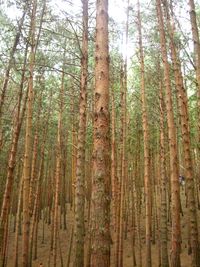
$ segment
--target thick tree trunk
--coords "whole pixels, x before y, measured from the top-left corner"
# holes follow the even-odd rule
[[[94,121],[93,168],[92,194],[91,205],[91,267],[110,267],[110,245],[111,241],[110,234],[110,200],[111,196],[110,191],[110,153],[109,120],[109,66],[108,43],[108,0],[100,0],[96,2],[97,13],[96,18],[96,41],[95,48],[96,46],[95,57],[95,86]]]

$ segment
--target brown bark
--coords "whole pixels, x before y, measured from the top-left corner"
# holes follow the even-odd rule
[[[117,200],[116,219],[116,243],[115,261],[114,265],[117,266],[119,265],[119,261],[120,255],[119,257],[120,251],[120,224],[122,221],[122,217],[121,208],[122,210],[121,203],[123,202],[122,199],[123,184],[122,183],[122,163],[123,143],[123,113],[121,109],[120,125],[120,129],[119,144],[118,148],[117,165],[117,175],[118,179],[117,194]],[[121,65],[120,82],[120,107],[124,106],[123,105],[123,79],[124,75],[123,72],[123,68]]]
[[[163,16],[161,6],[161,0],[156,1],[158,21],[160,36],[160,40],[162,57],[164,70],[164,78],[166,94],[165,100],[166,102],[167,119],[168,129],[169,150],[170,158],[170,170],[171,192],[171,203],[172,223],[171,256],[171,267],[181,267],[180,259],[181,241],[180,218],[180,192],[178,176],[179,178],[178,156],[176,138],[176,130],[173,111],[172,93],[170,81],[170,67],[168,61],[167,55],[166,40],[164,28]]]
[[[48,114],[47,120],[45,126],[43,137],[43,141],[41,151],[41,157],[38,175],[37,176],[35,188],[35,195],[33,203],[32,222],[30,229],[30,249],[29,258],[30,266],[32,266],[33,245],[34,237],[34,232],[36,237],[38,220],[39,208],[39,202],[41,194],[41,184],[44,171],[44,166],[45,148],[46,140],[48,127],[49,115],[49,111]],[[30,204],[30,197],[29,199],[29,206]],[[35,242],[36,244],[36,239]]]
[[[68,155],[67,151],[68,143],[68,136],[69,138],[68,130],[64,135],[62,139],[62,145],[63,151],[62,156],[63,154],[62,161],[62,174],[63,172],[62,179],[62,185],[63,183],[62,190],[62,200],[63,218],[63,225],[65,231],[67,228],[67,219],[66,221],[67,209],[66,205],[67,193],[66,183],[67,173],[67,163]]]
[[[93,168],[92,194],[91,205],[91,261],[90,263],[91,267],[110,267],[110,244],[111,240],[110,235],[110,151],[109,128],[109,66],[108,43],[108,0],[101,0],[96,2],[96,8],[97,12],[96,17],[96,27],[95,60],[95,92],[94,115],[94,121]]]
[[[39,203],[41,191],[41,181],[43,174],[44,163],[44,159],[42,158],[41,160],[39,174],[38,172],[38,177],[36,186],[36,190],[35,195],[33,212],[32,217],[32,223],[30,231],[30,254],[29,252],[30,258],[30,266],[32,266],[33,243],[35,242],[35,247],[34,260],[37,258],[37,229],[38,221],[39,207]],[[34,235],[35,236],[35,240],[34,239]]]
[[[127,128],[127,54],[125,54],[125,57],[123,61],[124,66],[122,66],[121,77],[121,138],[120,159],[118,160],[121,160],[121,172],[119,175],[119,188],[120,192],[119,197],[119,229],[118,238],[119,240],[117,246],[118,244],[118,250],[117,255],[118,257],[117,266],[123,266],[123,252],[125,228],[124,228],[125,206],[125,195],[127,180],[127,168],[126,163],[127,159],[126,152],[126,144],[127,136],[126,138]],[[129,19],[129,0],[127,0],[127,11],[126,9],[127,15],[126,20],[125,41],[125,49],[127,49],[128,41]]]
[[[163,267],[167,267],[169,266],[168,257],[167,236],[168,232],[167,231],[167,184],[166,186],[167,180],[165,170],[165,147],[164,126],[164,110],[163,108],[164,104],[162,88],[162,84],[160,81],[160,171],[159,175],[161,180],[160,183],[161,198],[160,215],[160,234],[161,254],[161,266]]]
[[[86,117],[87,95],[88,61],[88,0],[82,0],[83,10],[83,38],[82,49],[81,72],[80,96],[79,103],[79,125],[78,132],[77,153],[76,176],[75,199],[75,256],[75,260],[73,266],[76,267],[80,267],[84,266],[84,231],[85,233],[84,224],[84,215],[85,193],[84,187],[85,181],[85,149],[86,127]]]
[[[116,234],[117,226],[117,219],[118,201],[118,197],[117,193],[118,187],[118,183],[116,169],[117,165],[116,158],[116,127],[115,123],[116,125],[115,119],[116,121],[115,114],[115,105],[114,90],[112,87],[111,98],[112,105],[111,118],[111,132],[112,130],[111,139],[111,180],[112,192],[111,211],[111,224],[113,231],[112,230],[113,247],[115,263],[116,265],[117,253],[117,232]]]
[[[31,155],[32,134],[32,130],[33,100],[34,102],[33,95],[33,77],[34,73],[35,55],[35,22],[36,12],[37,0],[33,0],[32,5],[31,21],[30,38],[30,47],[31,45],[30,59],[29,72],[30,74],[28,86],[28,99],[27,106],[26,123],[25,146],[25,151],[23,171],[23,234],[22,238],[23,248],[22,267],[29,267],[29,231],[30,225],[29,202],[30,181]]]
[[[191,26],[192,30],[192,34],[194,47],[195,65],[196,69],[196,75],[198,91],[197,90],[198,103],[198,107],[200,110],[200,44],[199,31],[197,23],[197,17],[196,13],[194,0],[189,0],[189,4],[190,10],[189,10]],[[200,123],[199,126],[200,127]],[[198,129],[200,130],[200,128]]]
[[[117,189],[116,164],[116,153],[115,134],[116,136],[115,130],[116,132],[115,125],[115,104],[114,91],[113,88],[111,93],[112,111],[111,115],[112,127],[112,132],[111,151],[111,175],[112,193],[112,225],[116,231],[116,210],[117,200],[116,193]]]
[[[123,263],[123,250],[124,228],[124,211],[125,203],[124,199],[125,189],[125,153],[126,133],[125,135],[126,127],[126,91],[125,80],[126,80],[125,76],[125,72],[123,64],[121,66],[120,81],[120,105],[121,109],[120,120],[120,134],[119,139],[118,158],[118,162],[117,166],[118,168],[118,172],[117,203],[118,207],[117,208],[117,217],[116,238],[116,248],[115,265],[120,267]],[[122,62],[123,63],[123,59]]]
[[[197,89],[197,112],[198,116],[197,135],[197,140],[198,158],[199,161],[200,157],[200,39],[198,26],[197,21],[197,17],[196,13],[195,4],[194,0],[189,0],[189,4],[190,10],[189,9],[190,18],[192,33],[194,49],[194,55],[196,75]],[[198,162],[197,167],[197,171],[199,174],[200,165]]]
[[[135,157],[135,167],[133,184],[134,196],[135,201],[134,206],[135,212],[136,228],[137,234],[136,232],[138,245],[137,247],[138,251],[138,263],[137,261],[138,266],[142,266],[142,246],[141,227],[141,206],[140,208],[141,202],[141,194],[140,190],[141,190],[140,186],[141,186],[135,178],[140,176],[140,169],[139,171],[140,162],[140,134],[138,130],[138,134],[137,139],[138,141],[136,145],[136,151],[139,151],[139,152]]]
[[[136,212],[135,205],[136,199],[135,201],[134,186],[134,182],[132,172],[133,172],[132,167],[131,165],[130,170],[130,178],[129,176],[130,180],[131,192],[131,201],[132,209],[131,207],[132,213],[131,211],[132,228],[132,252],[133,256],[132,265],[133,267],[137,266],[136,259],[135,247],[136,233],[135,229],[136,223]]]
[[[19,266],[18,263],[18,255],[19,251],[18,253],[19,241],[19,229],[20,219],[21,207],[22,199],[23,185],[22,180],[23,182],[23,178],[21,178],[20,182],[18,198],[17,212],[16,217],[16,223],[15,240],[15,244],[14,261],[14,267],[18,267]]]
[[[147,267],[151,267],[151,195],[150,186],[151,186],[150,182],[149,151],[149,133],[147,115],[145,85],[145,75],[144,54],[143,52],[142,33],[141,17],[140,12],[140,3],[138,0],[138,20],[139,42],[140,63],[141,81],[141,89],[142,111],[142,123],[143,131],[144,153],[144,179],[145,201],[145,227],[146,235],[145,233],[146,247],[146,261],[145,266]]]
[[[75,207],[75,196],[76,178],[76,171],[77,153],[77,147],[76,145],[77,141],[77,137],[75,121],[75,101],[74,101],[75,96],[73,94],[72,105],[72,133],[71,131],[72,137],[71,136],[72,140],[71,155],[71,180],[69,184],[67,185],[70,187],[69,190],[69,197],[71,205],[71,207],[74,211]]]
[[[10,52],[10,54],[7,68],[5,72],[5,75],[1,90],[0,101],[0,129],[1,129],[2,123],[2,114],[5,97],[9,81],[10,72],[13,66],[13,61],[16,50],[20,39],[22,27],[23,27],[24,21],[26,14],[27,10],[27,6],[26,4],[21,18],[19,22],[19,25],[17,31],[12,48]],[[3,135],[2,130],[0,130],[0,151],[3,144]]]
[[[14,173],[15,167],[17,154],[18,144],[21,128],[24,117],[26,106],[27,98],[27,94],[26,92],[23,105],[21,110],[21,104],[23,95],[23,91],[25,75],[25,67],[27,58],[27,54],[28,44],[26,47],[24,59],[23,68],[20,85],[19,92],[17,108],[15,122],[12,138],[11,146],[8,163],[7,172],[6,185],[4,193],[2,206],[1,210],[0,225],[0,251],[2,251],[2,243],[1,241],[5,238],[4,233],[5,229],[5,225],[10,211],[11,202],[12,188],[13,190]]]
[[[58,233],[59,229],[58,224],[58,217],[59,199],[59,195],[61,183],[61,163],[62,157],[61,159],[62,154],[61,153],[62,149],[61,144],[62,144],[61,140],[62,136],[62,125],[63,107],[64,87],[64,71],[62,74],[62,79],[60,93],[59,100],[60,104],[59,111],[58,123],[57,134],[57,139],[56,158],[56,163],[55,182],[55,187],[54,202],[53,229],[53,266],[56,267],[57,263],[57,259],[58,239]],[[64,53],[64,60],[65,58],[65,51]],[[64,63],[63,65],[63,70],[64,68]]]
[[[34,138],[33,148],[32,157],[31,167],[30,184],[29,201],[29,208],[30,216],[32,216],[33,211],[34,195],[34,189],[36,173],[37,156],[38,154],[38,129],[36,129],[36,132]]]
[[[180,62],[175,44],[174,37],[174,27],[171,23],[171,19],[169,13],[167,2],[165,2],[166,13],[168,29],[170,37],[170,43],[172,60],[174,68],[175,79],[175,83],[177,91],[177,96],[181,127],[182,139],[184,156],[184,160],[186,172],[185,174],[187,191],[188,211],[188,215],[190,234],[190,239],[192,251],[192,266],[195,267],[200,266],[200,256],[198,236],[197,216],[196,207],[194,177],[194,171],[192,157],[191,153],[189,124],[188,111],[188,106],[186,94],[184,86],[183,77],[181,69]]]

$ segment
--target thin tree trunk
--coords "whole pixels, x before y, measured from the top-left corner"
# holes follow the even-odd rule
[[[88,0],[82,0],[83,10],[83,38],[82,49],[81,72],[81,78],[79,106],[79,123],[77,149],[76,179],[75,196],[75,260],[73,266],[76,267],[80,267],[84,266],[84,234],[85,230],[84,223],[84,216],[85,196],[85,192],[84,188],[85,182],[85,150],[86,128],[86,117],[87,95],[88,61]]]
[[[188,111],[187,100],[184,85],[182,73],[180,63],[177,52],[174,39],[174,28],[171,24],[167,2],[165,2],[168,29],[170,37],[170,44],[175,76],[175,83],[177,91],[178,105],[180,117],[181,129],[183,146],[184,156],[184,160],[186,172],[185,176],[186,180],[188,208],[189,208],[188,213],[190,239],[192,251],[192,266],[195,267],[200,266],[200,253],[198,237],[198,233],[197,218],[195,194],[194,177],[194,171],[191,152],[190,143],[190,137],[189,124]]]
[[[70,236],[69,246],[68,251],[66,267],[69,267],[70,265],[72,250],[73,243],[74,233],[74,226],[72,226]]]
[[[58,218],[59,198],[60,186],[61,179],[60,181],[61,175],[61,146],[62,126],[63,107],[64,87],[64,71],[62,75],[62,80],[60,92],[60,96],[59,98],[60,102],[59,115],[58,121],[57,140],[57,147],[56,152],[57,150],[56,159],[56,164],[55,183],[55,193],[54,212],[54,218],[53,237],[53,266],[56,267],[57,263],[56,262],[57,260],[58,234],[59,229],[58,224]],[[63,70],[64,68],[64,63],[63,65]],[[65,59],[65,54],[64,57]]]
[[[19,230],[20,218],[21,208],[22,200],[23,184],[23,178],[21,178],[20,181],[19,191],[18,198],[18,202],[16,218],[16,223],[15,240],[15,244],[14,261],[14,265],[12,266],[17,267],[19,266],[18,263],[18,255],[19,239]]]
[[[26,4],[21,18],[18,25],[18,29],[16,34],[12,48],[10,52],[9,60],[7,68],[5,72],[5,75],[1,90],[0,101],[0,129],[3,129],[2,128],[2,114],[3,108],[6,92],[8,85],[10,73],[11,70],[13,65],[13,60],[15,52],[16,52],[17,46],[19,42],[21,34],[22,26],[23,28],[24,20],[26,15],[27,9],[27,4]],[[0,152],[3,145],[3,134],[2,130],[0,130]]]
[[[141,89],[142,111],[142,125],[143,129],[144,151],[144,178],[145,200],[145,228],[146,234],[145,232],[146,248],[146,261],[145,266],[147,267],[151,267],[151,195],[150,186],[151,186],[150,182],[149,151],[149,131],[146,106],[145,84],[145,76],[144,55],[143,51],[142,34],[142,27],[141,22],[140,7],[140,3],[138,0],[138,21],[139,41],[140,63],[141,64],[140,68],[141,74]]]
[[[36,226],[38,218],[38,212],[39,202],[41,187],[41,180],[43,175],[44,167],[44,155],[45,143],[46,137],[45,137],[44,136],[44,141],[42,145],[41,158],[40,166],[38,175],[36,185],[35,197],[34,201],[32,217],[32,222],[30,232],[30,251],[29,255],[30,261],[29,259],[30,265],[31,267],[32,265],[32,256],[33,246],[34,234],[36,231]],[[45,135],[46,136],[46,133]]]
[[[126,164],[127,159],[126,152],[126,144],[127,136],[126,138],[127,128],[127,54],[125,54],[124,62],[124,66],[122,66],[122,71],[121,76],[122,74],[121,80],[122,78],[121,91],[121,101],[122,105],[121,114],[121,125],[122,129],[121,136],[121,173],[120,178],[121,180],[120,185],[119,212],[119,242],[118,246],[119,246],[117,267],[118,266],[123,266],[123,256],[124,248],[123,250],[124,242],[124,235],[125,231],[124,227],[125,207],[125,193],[127,181]],[[129,0],[127,0],[126,19],[125,41],[125,49],[127,49],[128,41],[129,19]]]
[[[116,229],[116,250],[114,260],[114,266],[118,267],[119,265],[120,256],[122,258],[120,255],[120,226],[122,223],[122,209],[121,204],[123,203],[122,196],[123,198],[122,191],[123,193],[122,174],[122,163],[123,143],[123,113],[121,109],[120,124],[120,134],[119,138],[118,155],[117,173],[118,179],[117,196],[117,200],[116,219],[116,224],[117,222]],[[123,72],[123,68],[121,65],[120,82],[120,107],[124,106],[123,105],[123,76],[124,76]]]
[[[163,267],[167,267],[169,266],[168,257],[167,236],[167,189],[166,182],[167,182],[165,170],[165,150],[164,125],[164,112],[163,108],[164,104],[162,88],[162,84],[160,81],[160,175],[159,175],[161,180],[160,183],[161,196],[160,217],[160,233],[161,253],[161,266]]]
[[[112,87],[111,98],[112,106],[111,117],[112,125],[111,132],[112,130],[111,145],[111,180],[112,192],[111,211],[111,224],[113,231],[112,230],[113,238],[113,257],[116,265],[117,255],[117,214],[118,208],[117,203],[118,205],[118,200],[117,191],[119,186],[117,178],[116,167],[117,167],[116,156],[116,140],[115,142],[116,136],[116,129],[115,123],[116,125],[115,119],[116,121],[115,115],[116,117],[115,110],[115,105],[114,90]]]
[[[0,225],[0,254],[2,250],[2,242],[1,242],[4,238],[5,223],[9,215],[11,203],[11,198],[13,186],[14,177],[14,173],[16,162],[18,144],[21,128],[26,108],[27,96],[28,96],[27,91],[24,101],[23,106],[21,111],[21,103],[22,99],[24,82],[25,76],[25,68],[27,56],[27,54],[28,44],[26,47],[23,66],[22,76],[21,78],[19,94],[18,99],[17,110],[14,129],[12,139],[10,152],[9,156],[7,172],[6,185],[4,193],[2,206],[1,210]]]
[[[30,184],[29,201],[29,207],[30,217],[32,216],[33,210],[34,204],[33,206],[34,200],[34,189],[36,173],[37,156],[38,154],[38,129],[36,129],[36,132],[34,138],[33,147],[32,158],[31,169]],[[37,121],[39,121],[39,118],[37,118]]]
[[[194,48],[195,65],[196,69],[196,75],[198,90],[197,94],[198,98],[198,107],[200,110],[200,44],[199,31],[197,21],[197,17],[196,13],[194,0],[189,0],[189,4],[190,10],[189,9],[190,18],[192,33]],[[200,127],[200,124],[199,125]],[[199,129],[200,131],[200,128]]]
[[[30,74],[28,88],[28,101],[27,106],[26,123],[25,146],[24,166],[23,169],[23,237],[22,235],[23,243],[23,248],[22,267],[29,267],[29,231],[30,225],[29,202],[30,181],[31,155],[32,132],[33,100],[34,102],[33,95],[33,77],[34,73],[35,55],[35,24],[36,12],[37,0],[33,0],[32,5],[31,23],[30,36],[30,43],[31,48],[30,57],[30,63],[29,70]]]
[[[197,143],[198,159],[200,159],[200,39],[198,25],[197,17],[196,13],[195,4],[194,0],[189,0],[189,4],[190,10],[189,9],[190,19],[192,32],[194,51],[194,63],[196,72],[197,92],[197,113],[198,117],[197,128]],[[198,172],[199,174],[200,167],[200,163],[197,163],[197,166]]]
[[[168,61],[167,55],[166,40],[164,28],[163,16],[161,6],[161,0],[156,0],[157,8],[157,12],[159,28],[160,36],[161,51],[164,69],[164,75],[166,94],[166,104],[167,114],[168,134],[169,143],[170,163],[170,176],[171,184],[172,218],[172,232],[171,247],[172,245],[171,252],[171,267],[180,267],[181,265],[180,261],[181,241],[180,215],[180,197],[179,178],[178,155],[176,139],[176,131],[174,119],[172,97],[172,93],[170,81],[170,67]]]
[[[116,131],[115,127],[116,129],[115,123],[116,125],[115,118],[115,101],[114,94],[114,90],[113,88],[111,94],[112,110],[112,114],[111,118],[112,122],[112,131],[111,154],[111,175],[112,193],[112,226],[113,226],[115,231],[116,231],[117,213],[117,206],[117,186],[116,167],[116,140],[115,142],[116,136],[115,130]]]

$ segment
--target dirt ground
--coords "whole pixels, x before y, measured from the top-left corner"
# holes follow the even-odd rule
[[[51,226],[44,224],[44,242],[42,242],[42,222],[39,223],[38,240],[38,255],[37,259],[33,261],[33,267],[39,267],[41,262],[43,265],[43,267],[48,267],[53,266],[52,259],[52,254],[50,251],[51,229]],[[62,254],[64,265],[66,267],[66,264],[69,246],[70,234],[72,226],[73,217],[69,207],[68,206],[67,216],[67,220],[68,226],[67,230],[60,229],[58,250],[57,265],[58,267],[62,266],[60,261],[61,257],[60,255]],[[187,230],[186,223],[185,200],[182,196],[182,204],[184,215],[185,216],[181,216],[182,224],[182,242],[181,265],[183,267],[190,267],[191,265],[190,257],[187,253]],[[133,266],[133,260],[131,231],[128,231],[127,239],[124,242],[124,267],[129,267]],[[12,221],[9,235],[7,267],[14,267],[14,241],[15,235],[13,232]],[[152,267],[158,267],[158,248],[159,244],[157,243],[152,246]],[[143,264],[144,266],[145,253],[145,249],[144,226],[142,226],[142,246],[143,244],[142,252],[142,256]],[[21,267],[21,258],[22,250],[21,237],[20,235],[19,244],[19,267]],[[137,251],[137,238],[136,240],[136,263],[137,261],[138,254]],[[144,225],[144,216],[142,219],[143,223],[141,224]],[[111,264],[113,260],[113,257],[111,257]],[[183,191],[182,194],[183,197]],[[170,238],[170,232],[169,235]],[[110,265],[113,266],[113,264]]]

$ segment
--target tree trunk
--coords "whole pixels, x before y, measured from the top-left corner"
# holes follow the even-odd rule
[[[198,90],[197,94],[198,96],[198,106],[200,110],[200,42],[198,26],[197,22],[197,18],[196,13],[194,0],[189,0],[189,5],[190,9],[189,14],[190,14],[190,18],[192,33],[194,48],[195,63],[196,71],[196,75]]]
[[[58,239],[58,233],[59,229],[58,224],[58,217],[59,199],[59,195],[61,183],[61,155],[62,147],[61,149],[62,125],[63,107],[64,87],[64,62],[63,64],[63,69],[61,85],[60,93],[59,98],[60,107],[59,108],[59,116],[58,120],[57,137],[56,159],[56,163],[55,182],[55,191],[54,200],[55,198],[54,205],[54,214],[53,221],[54,219],[53,228],[53,266],[56,267],[57,263],[57,259]],[[64,56],[63,57],[65,61],[65,50],[64,52]]]
[[[145,266],[147,267],[151,267],[151,193],[150,189],[151,183],[150,185],[149,158],[149,135],[147,115],[146,105],[145,84],[145,74],[144,57],[142,39],[142,27],[141,22],[140,7],[140,3],[138,0],[138,21],[139,41],[139,45],[140,61],[141,67],[140,65],[141,77],[141,89],[142,111],[142,123],[143,131],[144,153],[144,179],[145,201],[145,227],[146,235],[145,233],[146,245],[146,261]]]
[[[84,190],[85,178],[85,149],[86,127],[86,117],[87,95],[88,61],[88,0],[82,0],[83,8],[83,38],[82,49],[81,72],[81,78],[79,106],[79,122],[77,150],[76,178],[75,197],[75,260],[73,266],[76,267],[80,267],[84,266],[84,231],[85,233],[84,224],[84,212],[85,194]]]
[[[14,41],[10,54],[9,60],[7,68],[5,72],[5,75],[1,90],[0,101],[0,152],[3,145],[3,133],[1,129],[2,129],[2,111],[7,88],[8,86],[10,72],[12,67],[13,63],[14,56],[20,39],[22,27],[23,27],[24,21],[26,14],[27,10],[27,6],[26,4],[21,18],[22,19],[20,19],[18,28]]]
[[[197,91],[197,100],[198,118],[198,129],[197,127],[198,134],[197,139],[198,139],[197,143],[198,143],[197,147],[198,151],[198,156],[200,159],[200,42],[199,31],[197,22],[197,18],[196,13],[194,0],[189,0],[189,4],[190,10],[189,9],[190,18],[192,33],[194,49],[194,53],[195,67],[196,73]],[[199,173],[200,165],[200,164],[198,164],[198,171]]]
[[[161,49],[163,63],[164,69],[164,75],[166,94],[166,104],[167,114],[168,134],[169,143],[170,165],[170,172],[171,188],[172,222],[171,256],[171,267],[181,267],[180,259],[181,241],[180,218],[180,197],[179,178],[178,155],[176,137],[176,130],[175,126],[173,110],[172,93],[170,81],[170,67],[168,61],[167,55],[166,40],[164,28],[163,16],[161,6],[161,1],[157,0],[157,12],[159,28]]]
[[[21,208],[22,200],[23,184],[23,178],[21,178],[20,182],[18,198],[17,212],[16,217],[16,223],[15,240],[15,244],[14,261],[14,267],[18,267],[18,252],[19,254],[18,250],[19,244],[18,245],[19,241],[19,230],[20,218]]]
[[[18,144],[21,128],[25,113],[27,100],[28,92],[28,90],[26,94],[23,105],[22,110],[21,109],[21,104],[23,93],[24,82],[25,76],[25,69],[27,57],[27,52],[28,46],[27,44],[24,58],[23,69],[22,74],[18,99],[17,110],[15,121],[15,124],[13,132],[11,146],[8,163],[7,172],[6,185],[4,193],[2,206],[1,210],[0,225],[0,254],[2,250],[2,242],[1,242],[4,238],[5,223],[7,220],[9,215],[11,203],[11,199],[13,187],[14,176],[14,172],[16,163]]]
[[[170,38],[170,43],[172,59],[173,64],[174,68],[175,78],[175,83],[177,91],[178,105],[180,117],[181,129],[183,146],[184,156],[184,160],[186,172],[185,176],[186,180],[188,208],[188,214],[190,239],[192,251],[192,266],[195,267],[200,266],[200,254],[198,236],[197,216],[196,207],[194,179],[194,171],[191,152],[190,143],[190,137],[189,124],[187,100],[186,95],[180,63],[177,52],[174,39],[174,28],[171,22],[167,2],[165,2],[168,29]]]
[[[160,217],[160,233],[161,253],[161,266],[163,267],[167,267],[169,266],[168,257],[167,236],[167,186],[166,184],[167,180],[165,170],[165,150],[164,125],[164,112],[163,105],[164,107],[163,97],[162,86],[162,82],[160,82],[160,173],[159,175],[161,180],[160,183],[161,196]]]
[[[109,66],[108,43],[108,0],[99,0],[97,3],[96,27],[95,74],[95,94],[94,113],[93,162],[93,175],[92,188],[91,211],[91,267],[110,267],[110,244],[111,240],[110,235],[110,171],[110,155],[109,120]]]
[[[36,12],[37,0],[33,0],[32,5],[31,23],[30,44],[31,48],[30,57],[30,65],[29,70],[30,74],[28,88],[28,99],[27,106],[26,123],[25,146],[25,151],[23,171],[23,237],[22,235],[23,243],[23,250],[22,267],[29,267],[29,231],[30,225],[29,202],[30,181],[31,157],[32,134],[32,132],[33,100],[34,102],[33,95],[33,79],[35,59],[35,24]]]

